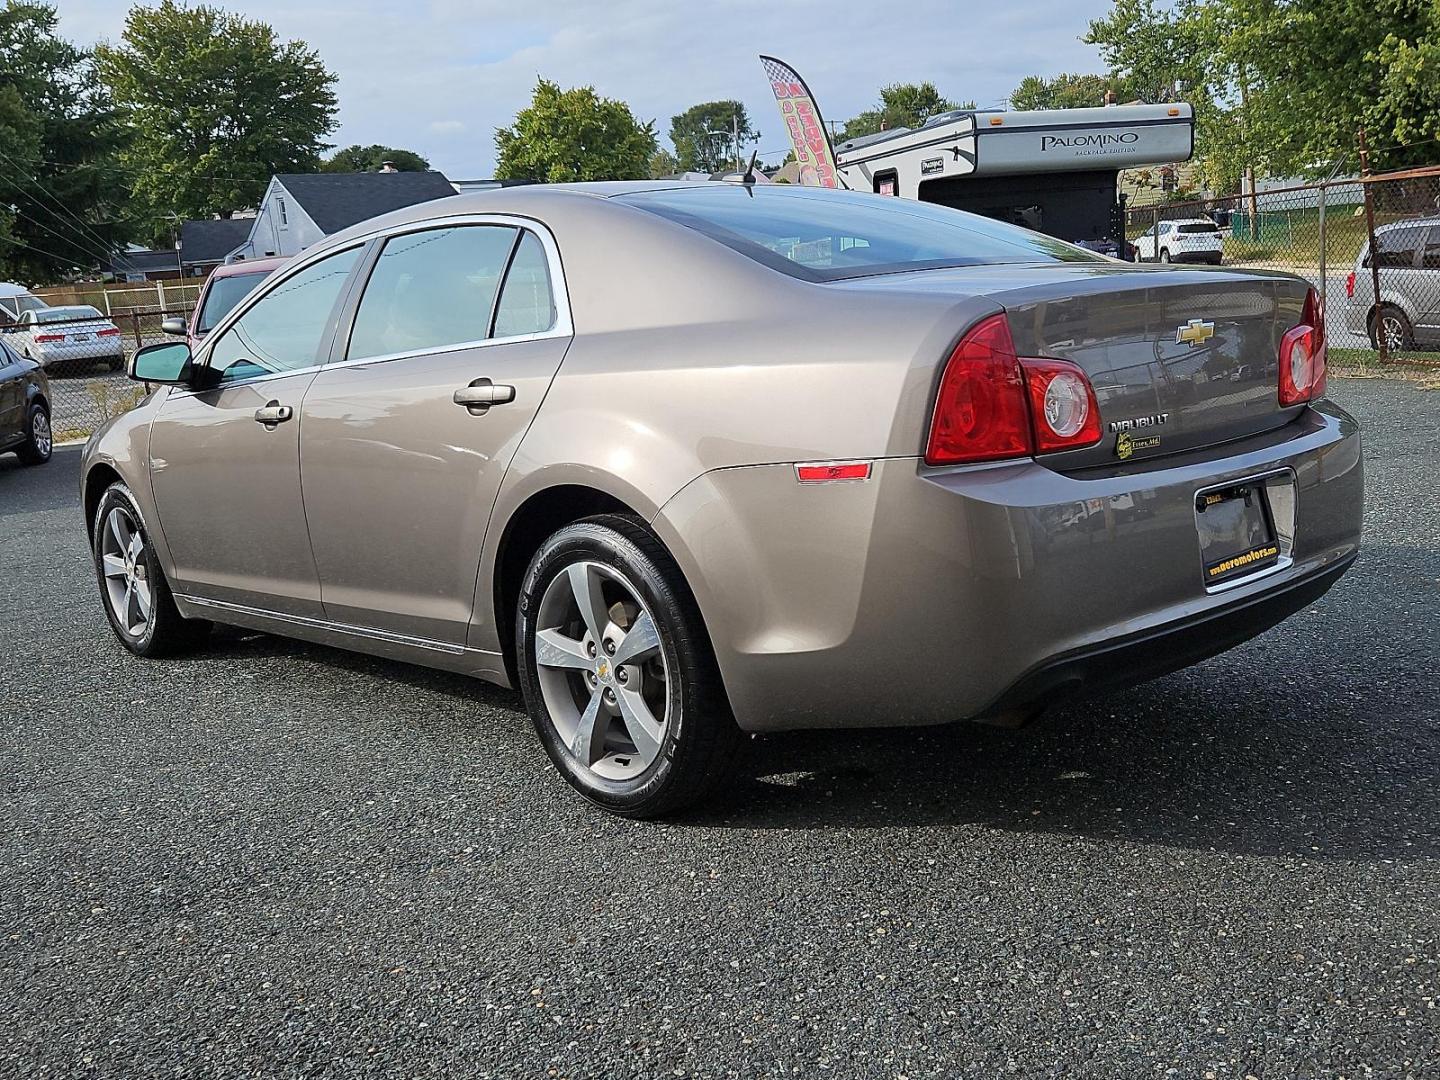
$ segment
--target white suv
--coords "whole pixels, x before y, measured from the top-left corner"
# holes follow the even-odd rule
[[[1137,251],[1136,257],[1138,261],[1181,262],[1200,262],[1218,265],[1222,262],[1223,244],[1220,227],[1208,218],[1161,221],[1133,241]]]

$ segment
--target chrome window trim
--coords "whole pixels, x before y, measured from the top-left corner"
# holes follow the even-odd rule
[[[295,257],[295,262],[273,281],[267,281],[263,293],[249,295],[219,323],[208,332],[195,361],[197,366],[207,366],[214,345],[231,325],[288,279],[324,258],[366,245],[375,240],[435,229],[474,225],[500,225],[529,230],[536,235],[545,250],[556,314],[555,326],[538,334],[488,338],[441,347],[325,363],[232,381],[205,391],[171,389],[170,398],[189,397],[231,387],[253,385],[276,379],[320,371],[324,368],[352,367],[503,344],[571,337],[574,333],[568,289],[557,243],[548,227],[537,219],[520,215],[499,213],[479,214],[471,213],[434,217],[385,229],[372,230],[335,247],[316,250]]]
[[[568,295],[557,245],[547,227],[534,219],[506,214],[468,214],[416,222],[374,234],[386,241],[398,236],[438,229],[482,225],[497,225],[530,232],[536,236],[545,252],[556,316],[553,326],[539,333],[485,338],[386,354],[354,358],[348,356],[350,341],[346,339],[346,358],[323,366],[329,368],[353,367],[513,343],[571,337],[574,333]],[[500,302],[513,258],[513,251],[502,272],[504,276],[496,293],[495,304]],[[365,297],[363,288],[354,308],[357,316]]]

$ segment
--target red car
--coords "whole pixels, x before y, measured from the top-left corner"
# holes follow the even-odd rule
[[[164,319],[160,327],[165,333],[185,337],[192,351],[196,350],[210,330],[275,269],[289,261],[285,256],[244,261],[218,266],[207,278],[190,321],[175,317]]]

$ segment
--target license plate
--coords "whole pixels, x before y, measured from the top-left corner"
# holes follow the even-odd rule
[[[1229,488],[1199,494],[1196,505],[1203,574],[1207,587],[1257,572],[1278,562],[1280,554],[1264,482],[1248,482]]]
[[[93,335],[89,334],[73,334],[69,336],[69,340],[75,343],[83,343],[91,341],[93,339]]]

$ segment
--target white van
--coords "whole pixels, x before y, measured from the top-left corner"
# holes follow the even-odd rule
[[[37,310],[49,307],[46,302],[32,294],[28,288],[14,283],[0,282],[0,327],[11,326],[18,322],[22,313],[28,310]]]

